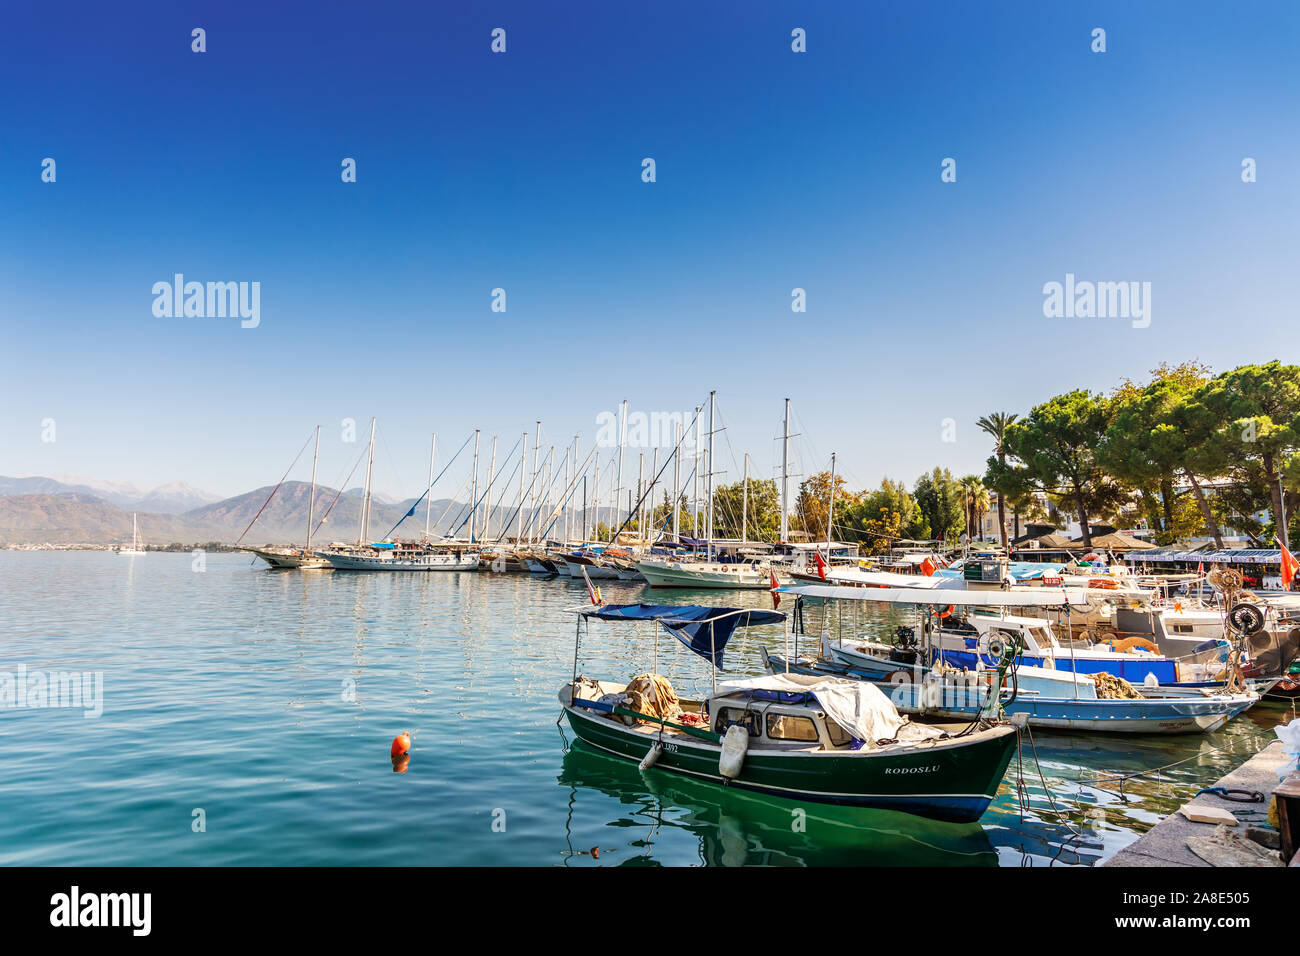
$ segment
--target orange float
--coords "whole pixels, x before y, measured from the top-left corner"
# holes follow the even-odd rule
[[[396,757],[409,752],[411,744],[411,737],[409,732],[404,732],[394,738],[390,751],[391,756]]]

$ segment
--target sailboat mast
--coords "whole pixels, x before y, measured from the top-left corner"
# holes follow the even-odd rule
[[[314,501],[316,488],[318,457],[321,426],[317,425],[316,432],[315,448],[313,458],[311,486],[309,498],[309,508],[305,551],[311,553],[312,536],[314,519]]]
[[[651,534],[653,526],[657,525],[655,518],[655,493],[656,477],[658,473],[658,460],[659,450],[657,446],[652,451],[652,464],[650,475],[647,498],[647,533]],[[648,547],[652,542],[652,538],[645,538]]]
[[[480,430],[476,428],[472,468],[471,495],[469,521],[469,543],[473,544],[475,537],[475,518],[477,509],[478,464],[479,452]]]
[[[709,425],[706,467],[706,492],[708,500],[707,522],[706,527],[706,558],[711,562],[713,554],[714,512],[713,478],[714,466],[715,397],[716,392],[711,389],[709,397]]]
[[[742,512],[742,543],[747,542],[747,517],[748,495],[748,480],[749,454],[745,452],[744,459],[743,473]]]
[[[692,496],[692,509],[691,522],[693,538],[698,538],[697,520],[699,511],[698,496],[699,492],[700,464],[702,452],[700,442],[700,415],[702,411],[702,406],[696,406],[694,424],[695,432],[693,446],[693,464],[692,479],[693,483]]]
[[[618,450],[618,458],[613,500],[614,508],[614,515],[611,524],[611,544],[614,529],[621,524],[619,517],[621,509],[620,500],[625,452],[626,431],[627,423],[627,409],[628,403],[626,399],[620,404]]]
[[[525,495],[525,481],[527,469],[528,455],[527,434],[525,430],[522,436],[522,458],[520,471],[519,502],[517,514],[516,547],[520,547],[522,543],[524,505]]]
[[[580,439],[580,435],[575,435],[571,459],[571,468],[574,482],[576,483],[578,471],[578,448]],[[565,524],[566,544],[570,535],[570,526],[569,509],[566,507],[565,518]],[[584,522],[585,520],[585,477],[584,479]]]
[[[432,438],[429,471],[429,479],[426,494],[426,515],[425,534],[426,544],[431,536],[431,526],[430,522],[432,498],[431,491],[434,479],[434,467],[436,448],[436,433],[433,433]]]
[[[782,446],[781,512],[780,521],[779,541],[783,544],[787,541],[788,536],[789,494],[789,451],[790,429],[790,399],[786,397]]]
[[[498,438],[494,436],[492,442],[487,487],[485,497],[485,507],[482,536],[485,541],[489,539],[492,517],[492,493],[495,476],[495,463]]]
[[[376,418],[372,416],[369,445],[367,468],[362,497],[358,546],[362,545],[368,540],[369,512],[373,466],[375,429],[376,425]]]
[[[828,511],[827,534],[827,557],[830,558],[830,547],[832,540],[833,517],[835,494],[835,482],[836,454],[832,451],[831,458],[830,481]]]
[[[132,551],[139,551],[138,540],[138,524],[137,513],[133,513],[133,534]]]
[[[540,490],[537,485],[538,479],[541,473],[542,463],[540,452],[540,430],[541,422],[536,420],[534,451],[534,472],[529,494],[529,529],[528,536],[530,545],[533,541],[535,533],[536,509],[536,503]]]
[[[600,510],[600,490],[601,474],[599,453],[597,450],[595,458],[594,472],[593,503],[594,516],[591,525],[591,541],[599,541],[598,529]]]
[[[681,471],[680,466],[681,450],[683,435],[683,425],[677,422],[675,430],[676,445],[674,451],[674,477],[672,515],[673,536],[675,545],[680,543],[679,534],[679,510]]]

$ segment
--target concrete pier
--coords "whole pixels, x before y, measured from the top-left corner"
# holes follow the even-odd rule
[[[1137,841],[1104,862],[1102,866],[1133,867],[1163,867],[1167,866],[1208,867],[1212,866],[1188,849],[1186,842],[1189,837],[1211,835],[1215,829],[1215,824],[1192,822],[1177,810],[1149,831]],[[1225,800],[1214,794],[1203,793],[1188,802],[1195,806],[1218,808],[1232,812],[1238,821],[1238,830],[1244,832],[1247,826],[1266,824],[1268,807],[1278,783],[1277,771],[1284,761],[1281,740],[1275,740],[1264,749],[1215,783],[1215,787],[1262,792],[1265,797],[1264,803],[1244,803]]]

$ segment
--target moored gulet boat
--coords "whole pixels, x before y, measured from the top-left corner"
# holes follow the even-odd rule
[[[306,532],[306,545],[302,548],[269,546],[261,548],[246,548],[245,550],[266,561],[272,569],[298,569],[305,570],[328,569],[330,564],[315,553],[312,546],[316,485],[320,435],[320,428],[318,424],[316,431]],[[281,486],[277,484],[263,505],[263,510]]]
[[[746,608],[634,605],[598,605],[580,611],[579,636],[589,620],[656,622],[715,666],[713,692],[704,700],[678,699],[666,677],[644,673],[627,683],[594,680],[578,674],[576,644],[574,677],[560,689],[559,700],[573,730],[585,744],[613,756],[651,767],[753,792],[804,801],[894,810],[964,823],[978,819],[994,797],[1017,745],[1016,725],[980,717],[949,723],[903,718],[882,691],[866,682],[791,674],[716,682],[716,668],[736,627],[783,623],[785,614]]]
[[[317,556],[325,560],[334,570],[392,572],[465,571],[479,569],[480,549],[474,542],[473,507],[470,514],[470,543],[445,542],[434,544],[427,539],[430,534],[428,503],[426,505],[426,539],[422,541],[394,541],[370,542],[369,537],[369,523],[372,505],[375,422],[372,418],[368,464],[361,502],[359,534],[355,544],[334,546],[316,552]],[[406,517],[413,515],[420,501],[426,499],[433,486],[433,451],[431,451],[429,484],[425,492],[408,511]],[[478,435],[476,430],[474,474],[477,475]]]
[[[365,571],[460,571],[475,570],[479,567],[480,556],[478,550],[472,547],[432,546],[418,542],[383,542],[357,547],[337,548],[316,552],[336,570]]]

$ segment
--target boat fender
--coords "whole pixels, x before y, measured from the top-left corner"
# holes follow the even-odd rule
[[[719,763],[719,772],[725,779],[736,779],[740,774],[748,744],[748,733],[745,727],[736,724],[729,727],[723,738]]]
[[[662,742],[656,741],[639,763],[639,769],[643,771],[648,769],[656,763],[663,751]]]
[[[1148,672],[1144,680],[1144,688],[1153,689],[1160,687],[1159,680],[1153,672]]]

